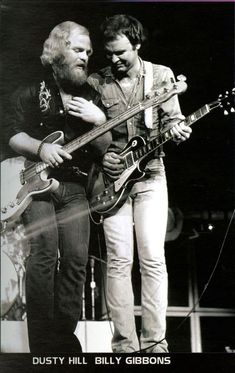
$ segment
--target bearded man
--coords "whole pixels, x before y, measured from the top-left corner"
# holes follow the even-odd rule
[[[102,124],[105,120],[105,116],[100,108],[100,97],[91,87],[86,84],[88,60],[92,52],[92,48],[88,30],[75,22],[66,21],[54,27],[44,44],[41,59],[45,72],[45,78],[26,87],[20,87],[13,96],[10,109],[6,121],[7,125],[6,133],[10,146],[16,154],[25,156],[29,159],[47,163],[51,169],[51,176],[59,180],[59,187],[53,192],[35,195],[32,201],[22,215],[31,248],[26,267],[26,297],[28,330],[30,353],[81,353],[81,346],[74,332],[81,313],[83,288],[85,280],[89,238],[89,224],[88,205],[85,190],[87,172],[95,157],[100,157],[107,147],[108,135],[99,138],[87,147],[72,155],[67,152],[61,145],[45,141],[45,137],[57,130],[63,130],[66,142],[85,133],[93,127]]]

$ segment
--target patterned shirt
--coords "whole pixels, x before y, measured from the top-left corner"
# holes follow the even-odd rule
[[[11,98],[5,119],[4,136],[7,145],[11,137],[21,132],[25,132],[30,136],[39,140],[43,140],[47,136],[56,131],[63,131],[66,143],[85,134],[85,133],[93,128],[93,125],[66,113],[59,90],[52,75],[46,74],[43,79],[37,80],[29,85],[20,87],[15,91]],[[53,173],[63,173],[71,167],[77,167],[86,174],[95,160],[100,158],[107,147],[107,142],[104,135],[71,154],[74,158],[70,161],[65,160],[63,164],[58,170],[54,169]],[[84,84],[79,90],[76,95],[92,101],[104,111],[100,96],[90,85]],[[18,154],[14,152],[8,147],[2,159],[18,156]]]
[[[153,124],[151,129],[146,127],[144,119],[144,112],[142,111],[122,124],[112,129],[112,142],[109,148],[109,151],[116,151],[117,153],[121,151],[132,137],[138,135],[143,137],[144,139],[149,140],[159,135],[161,129],[168,129],[173,121],[182,115],[181,112],[177,95],[175,95],[167,101],[156,108],[153,109]],[[144,66],[144,62],[140,59],[142,67],[136,86],[129,98],[126,97],[124,92],[119,83],[115,78],[110,67],[105,68],[96,73],[91,74],[87,82],[100,93],[102,102],[106,110],[107,119],[111,119],[124,112],[132,106],[144,99],[144,80],[146,72]],[[153,90],[157,90],[167,84],[171,85],[175,80],[172,70],[168,67],[161,65],[152,64],[153,68]],[[161,150],[156,151],[154,155],[156,159],[165,155],[160,147]]]

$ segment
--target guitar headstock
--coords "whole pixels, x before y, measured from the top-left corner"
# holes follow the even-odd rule
[[[230,92],[228,91],[225,92],[225,94],[220,94],[217,101],[220,108],[221,107],[224,111],[224,115],[229,115],[227,114],[232,113],[235,111],[234,106],[234,100],[235,92],[235,88],[233,88]]]
[[[159,104],[168,100],[172,97],[177,94],[180,94],[186,91],[187,89],[186,77],[182,75],[180,75],[176,78],[179,80],[175,81],[172,79],[171,83],[166,83],[161,87],[155,91],[149,93],[145,98],[150,99],[154,97],[158,97],[157,102]]]
[[[177,81],[173,83],[173,88],[176,92],[178,94],[184,93],[187,89],[186,77],[182,74],[177,76]]]

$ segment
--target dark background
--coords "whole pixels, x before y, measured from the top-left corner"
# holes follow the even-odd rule
[[[1,79],[2,83],[0,89],[3,123],[4,119],[4,109],[13,90],[20,84],[34,78],[40,70],[40,63],[39,59],[44,41],[53,27],[62,21],[71,20],[87,26],[90,31],[93,43],[94,53],[90,61],[91,72],[105,65],[99,31],[99,27],[105,17],[118,13],[127,13],[139,19],[144,25],[147,39],[140,51],[141,57],[152,62],[171,66],[176,76],[183,73],[187,78],[188,90],[179,98],[184,115],[188,115],[207,103],[216,100],[219,94],[234,87],[234,5],[230,3],[166,3],[134,2],[38,1],[5,1],[1,4]],[[178,207],[184,215],[183,231],[176,241],[165,243],[169,277],[169,306],[187,306],[188,256],[191,251],[195,253],[194,266],[196,270],[199,293],[203,291],[220,252],[234,204],[234,115],[224,116],[222,110],[217,109],[196,123],[190,140],[179,146],[167,144],[165,149],[167,155],[165,161],[168,180],[170,206]],[[208,289],[201,301],[201,306],[235,308],[235,285],[234,222],[227,235],[218,266]],[[231,345],[233,319],[226,319],[226,327],[217,328],[220,322],[217,318],[212,318],[210,322],[206,322],[207,332],[202,322],[204,343],[203,347],[206,352],[224,351],[224,346]],[[189,319],[181,329],[181,346],[176,347],[178,342],[177,335],[171,344],[180,351],[189,351]],[[134,273],[136,304],[139,304],[140,289],[137,264],[134,265]],[[91,239],[91,253],[99,256],[96,234]],[[97,285],[100,281],[99,264],[96,263]],[[211,233],[207,230],[208,222],[215,226]],[[198,237],[191,239],[196,230]],[[172,320],[168,319],[168,325],[174,324]],[[4,135],[1,142],[4,149]],[[184,337],[188,342],[183,346]],[[205,348],[206,338],[210,339]],[[213,336],[213,332],[217,330],[218,334]]]
[[[137,17],[144,24],[147,40],[140,51],[142,57],[155,63],[164,64],[171,67],[176,75],[183,74],[187,77],[188,89],[180,98],[183,114],[188,115],[207,103],[216,100],[219,94],[231,89],[234,83],[234,19],[232,3],[169,3],[119,2],[43,1],[5,1],[1,4],[1,24],[2,83],[0,92],[3,112],[10,94],[19,84],[37,76],[40,65],[39,57],[42,50],[42,45],[51,30],[56,24],[65,20],[72,20],[85,25],[90,29],[94,50],[90,63],[90,72],[105,65],[99,30],[99,26],[106,16],[123,12]],[[234,116],[224,117],[223,112],[217,109],[195,125],[194,133],[188,142],[177,147],[171,144],[166,147],[168,155],[166,162],[171,203],[192,210],[204,209],[231,210],[234,199]]]

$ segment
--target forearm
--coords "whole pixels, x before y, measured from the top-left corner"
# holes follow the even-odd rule
[[[178,95],[176,94],[169,99],[161,104],[160,107],[161,125],[163,130],[167,130],[171,128],[173,122],[173,126],[176,119],[177,122],[182,116]],[[160,72],[159,77],[160,75],[160,81],[158,81],[157,75],[155,85],[157,88],[157,85],[165,83],[171,90],[172,88],[173,82],[175,82],[175,77],[173,71],[169,68],[164,68]]]
[[[26,133],[25,132],[21,132],[11,137],[9,141],[9,145],[15,152],[25,156],[29,156],[34,158],[37,156],[37,152],[41,141],[31,137]]]
[[[108,148],[111,143],[112,139],[112,135],[110,131],[102,135],[97,138],[91,142],[91,145],[97,150],[98,154],[102,155],[105,154]]]

